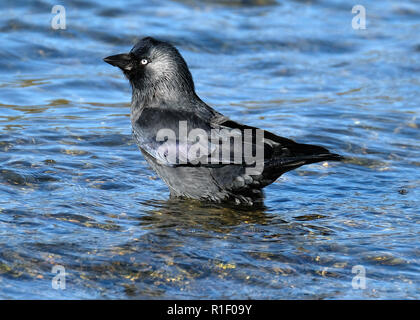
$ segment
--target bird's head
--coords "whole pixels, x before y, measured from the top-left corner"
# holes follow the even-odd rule
[[[142,92],[142,95],[151,95],[158,96],[171,95],[188,92],[194,93],[194,84],[191,74],[185,61],[176,48],[167,42],[160,41],[150,37],[146,37],[137,42],[129,53],[118,54],[104,58],[104,61],[121,69],[130,82],[134,91]]]

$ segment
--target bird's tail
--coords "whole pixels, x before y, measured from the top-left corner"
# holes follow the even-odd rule
[[[326,148],[314,145],[294,143],[295,144],[287,146],[287,148],[290,153],[287,157],[281,156],[279,158],[271,160],[269,166],[273,169],[275,168],[282,173],[286,172],[304,165],[325,161],[340,161],[344,159],[343,157],[339,155],[334,153],[330,153]]]

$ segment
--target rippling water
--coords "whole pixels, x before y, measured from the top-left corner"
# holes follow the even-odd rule
[[[66,4],[66,30],[52,30],[51,25],[53,1],[17,1],[0,3],[0,258],[0,298],[206,298],[265,299],[420,298],[420,218],[420,147],[419,143],[420,5],[419,1],[358,1],[366,7],[367,30],[352,30],[352,5],[345,1],[326,0],[277,2],[268,0],[230,1],[111,1],[79,0]],[[322,145],[349,158],[343,163],[323,163],[306,166],[286,174],[266,189],[265,206],[252,209],[170,200],[167,188],[151,171],[132,140],[129,116],[130,88],[122,74],[102,61],[103,57],[129,50],[136,39],[148,35],[174,42],[189,63],[199,95],[208,103],[235,120],[267,129],[302,142]],[[56,290],[51,287],[52,266],[62,265],[66,271],[66,290]],[[365,290],[352,288],[352,268],[358,265],[366,269]]]

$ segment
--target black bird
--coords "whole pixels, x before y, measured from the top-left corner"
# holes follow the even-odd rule
[[[130,52],[107,57],[103,61],[120,68],[132,86],[131,119],[134,138],[143,155],[151,167],[168,186],[172,197],[179,197],[220,202],[227,201],[252,205],[262,199],[262,188],[272,183],[284,173],[303,165],[328,160],[342,160],[341,156],[331,153],[323,147],[297,143],[291,140],[257,128],[241,124],[232,120],[213,109],[201,100],[195,92],[193,79],[185,61],[177,49],[169,43],[146,37],[136,43]]]

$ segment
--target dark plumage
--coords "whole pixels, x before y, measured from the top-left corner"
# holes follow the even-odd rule
[[[264,140],[260,139],[256,133],[258,128],[247,126],[233,121],[216,111],[206,104],[196,95],[192,77],[185,61],[176,48],[168,43],[148,37],[139,41],[128,54],[122,54],[106,57],[104,61],[120,68],[128,79],[132,87],[131,120],[135,140],[145,158],[158,175],[169,187],[171,196],[214,201],[232,200],[238,203],[254,204],[257,199],[261,199],[262,188],[272,183],[282,174],[303,165],[328,160],[341,160],[339,155],[330,153],[327,149],[315,145],[301,144],[264,130]],[[187,125],[188,130],[202,128],[203,137],[208,137],[207,141],[182,139],[180,134],[176,138],[158,142],[157,136],[160,129],[167,128],[178,134],[183,123]],[[263,156],[259,158],[264,167],[261,171],[251,171],[252,165],[246,159],[244,148],[251,148],[254,153],[263,151]],[[228,135],[233,131],[243,136],[240,141],[243,153],[239,160],[233,160],[234,139]],[[187,156],[194,144],[202,146],[207,153],[195,153],[201,161]],[[216,130],[216,138],[227,143],[222,146],[209,140]],[[202,160],[214,156],[221,160],[216,163]],[[244,136],[250,132],[253,140],[245,141]],[[175,152],[176,159],[170,158],[170,152]],[[228,151],[222,156],[220,150]]]

